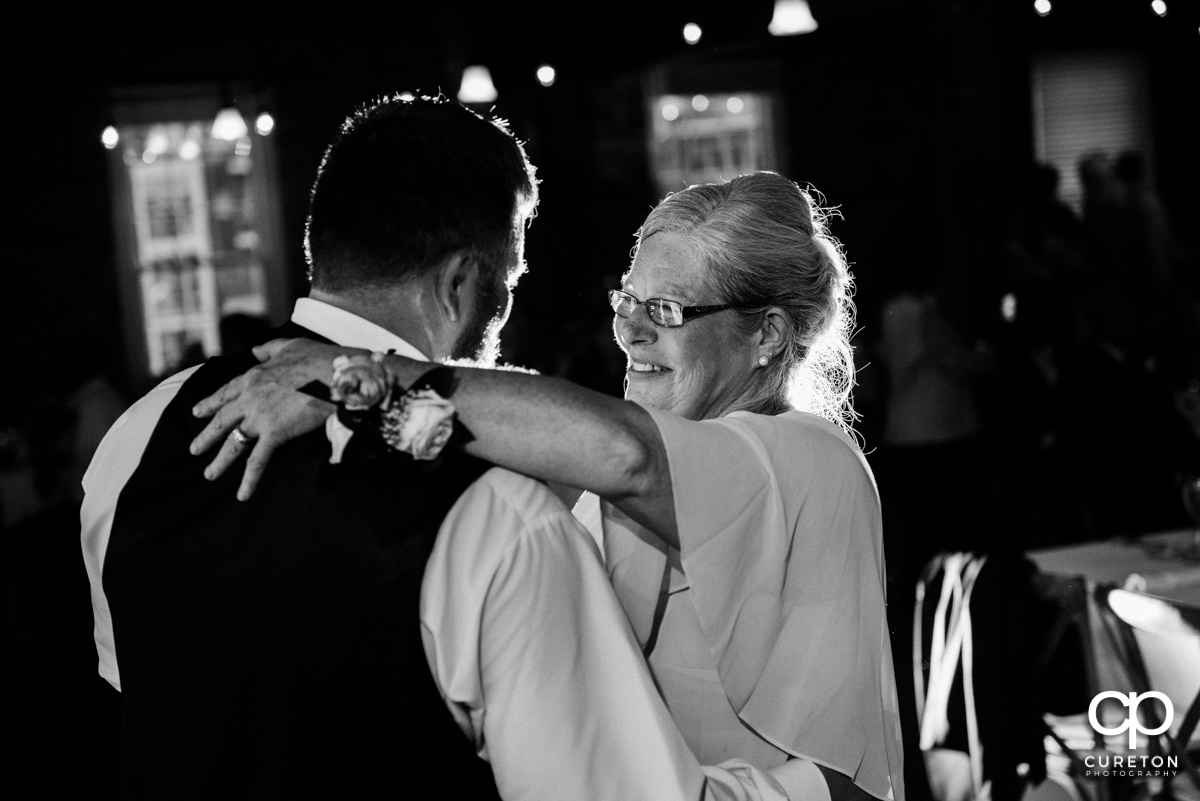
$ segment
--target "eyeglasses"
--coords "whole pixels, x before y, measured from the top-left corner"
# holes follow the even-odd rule
[[[629,293],[619,290],[610,290],[608,294],[611,308],[620,317],[627,318],[631,316],[639,305],[645,305],[651,321],[659,326],[668,328],[681,326],[688,320],[734,307],[732,304],[685,306],[676,301],[660,298],[650,298],[644,301]]]

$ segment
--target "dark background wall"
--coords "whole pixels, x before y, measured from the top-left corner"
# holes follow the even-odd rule
[[[1021,177],[1033,159],[1028,76],[1033,55],[1053,50],[1117,48],[1143,53],[1150,65],[1158,190],[1192,253],[1200,200],[1195,91],[1198,39],[1195,3],[1173,3],[1165,20],[1133,0],[1060,0],[1047,18],[1038,17],[1029,3],[1008,1],[887,3],[853,0],[812,4],[821,29],[807,36],[774,38],[765,33],[773,4],[756,3],[610,3],[592,12],[553,3],[399,5],[390,11],[274,14],[255,9],[160,16],[117,11],[60,19],[44,14],[19,27],[22,41],[10,56],[13,152],[8,187],[17,211],[6,320],[41,329],[32,346],[60,353],[70,343],[89,342],[88,362],[124,379],[117,310],[110,190],[98,132],[107,122],[116,91],[124,87],[235,82],[265,91],[276,120],[287,266],[295,295],[305,293],[300,245],[307,192],[324,144],[349,110],[370,97],[405,89],[453,93],[465,63],[488,63],[500,93],[496,108],[526,140],[543,182],[543,203],[528,244],[532,270],[518,297],[509,355],[545,370],[555,363],[552,328],[561,322],[531,313],[547,297],[578,297],[586,310],[602,304],[590,282],[624,269],[633,232],[655,199],[645,148],[641,77],[652,68],[667,72],[673,85],[747,82],[780,91],[787,108],[785,154],[792,178],[818,187],[845,218],[835,226],[859,277],[860,303],[870,311],[877,275],[916,255],[936,262],[973,302],[997,276],[1005,206],[1020,203]],[[536,85],[532,71],[543,61],[556,65],[560,80],[548,90]],[[679,36],[684,21],[697,21],[706,32],[700,44],[689,48]]]

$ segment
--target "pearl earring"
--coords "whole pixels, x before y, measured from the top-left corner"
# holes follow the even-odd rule
[[[762,367],[766,367],[769,362],[769,357],[766,355],[761,355],[758,360],[758,365]]]

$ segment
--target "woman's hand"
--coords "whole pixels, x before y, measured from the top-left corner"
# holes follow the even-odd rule
[[[239,500],[247,500],[253,493],[274,451],[281,445],[322,426],[335,406],[297,390],[314,381],[329,383],[333,359],[349,350],[304,339],[280,339],[255,348],[253,353],[263,363],[224,385],[214,394],[200,401],[192,410],[196,417],[212,417],[205,429],[191,442],[190,452],[197,455],[206,452],[219,442],[224,443],[205,471],[205,477],[212,480],[223,474],[253,444],[237,495]]]

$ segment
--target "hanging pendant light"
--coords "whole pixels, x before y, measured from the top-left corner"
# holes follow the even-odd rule
[[[230,83],[224,81],[221,88],[221,107],[213,121],[211,133],[212,137],[219,140],[232,142],[237,141],[248,134],[248,127],[245,121],[233,100],[233,92]]]
[[[471,65],[464,69],[460,87],[457,94],[457,99],[464,104],[477,104],[490,103],[496,100],[498,95],[488,68],[482,65]]]
[[[768,28],[770,34],[776,36],[784,36],[811,33],[819,27],[812,14],[808,3],[804,0],[776,0],[773,16]]]
[[[212,126],[212,136],[223,141],[237,141],[246,136],[248,132],[246,122],[236,107],[232,105],[227,105],[218,112]]]

